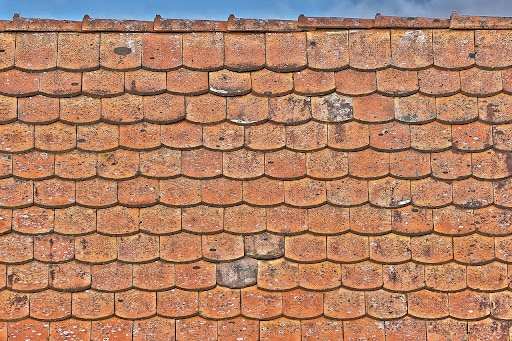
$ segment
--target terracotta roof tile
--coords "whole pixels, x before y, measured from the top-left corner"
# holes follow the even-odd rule
[[[0,236],[0,321],[0,338],[35,338],[34,332],[56,341],[63,338],[178,339],[281,339],[352,338],[433,340],[478,338],[507,339],[509,323],[510,219],[510,79],[508,49],[510,18],[463,16],[453,13],[450,19],[406,18],[377,15],[374,19],[300,17],[295,21],[229,18],[225,21],[166,19],[156,16],[153,21],[92,19],[87,16],[80,22],[19,18],[0,21]]]

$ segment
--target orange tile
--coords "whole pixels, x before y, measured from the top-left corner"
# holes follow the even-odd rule
[[[467,275],[466,266],[465,266],[452,262],[439,265],[427,265],[425,268],[425,283],[427,288],[431,288],[433,290],[449,292],[457,290],[461,290],[467,288]]]
[[[244,236],[245,251],[245,255],[253,258],[260,259],[274,259],[279,258],[284,256],[285,250],[285,246],[284,237],[266,232],[250,235]]]
[[[185,103],[184,96],[180,96],[166,93],[155,96],[147,96],[142,98],[143,108],[143,115],[145,120],[152,123],[165,123],[174,122],[185,117]]]
[[[292,94],[274,98],[270,98],[269,103],[269,117],[271,121],[286,124],[295,124],[303,123],[310,120],[311,116],[311,98],[294,94]]]
[[[269,118],[268,98],[247,94],[249,95],[238,97],[229,97],[227,100],[227,117],[230,122],[242,125],[265,122]]]
[[[306,289],[313,290],[327,290],[337,288],[341,285],[341,266],[338,264],[330,262],[319,262],[321,263],[307,264],[299,264],[299,286]]]
[[[296,289],[283,293],[283,312],[285,316],[293,318],[306,319],[320,316],[323,312],[323,294],[319,292],[303,290],[304,289]]]
[[[464,68],[473,65],[475,61],[475,44],[474,31],[441,30],[433,30],[433,40],[434,62],[435,65],[443,68],[456,68],[454,69]]]
[[[117,203],[117,184],[113,181],[96,178],[91,180],[81,181],[76,183],[76,202],[91,207],[107,207]]]
[[[282,315],[283,309],[283,300],[281,292],[276,292],[261,290],[254,286],[252,287],[241,289],[241,312],[243,316],[256,319],[270,319]]]
[[[98,234],[89,234],[75,239],[75,259],[85,262],[98,263],[102,263],[114,260],[117,258],[116,238],[105,236]]]
[[[198,204],[201,200],[201,181],[181,177],[172,179],[159,181],[159,187],[160,191],[159,196],[162,203],[181,206],[184,205]]]
[[[386,333],[386,341],[395,341],[408,340],[419,341],[426,340],[427,327],[425,321],[408,317],[404,317],[406,318],[390,321],[385,321]]]
[[[100,35],[95,33],[60,32],[59,32],[58,37],[57,60],[57,67],[70,70],[87,70],[99,68],[99,53]]]
[[[231,319],[218,321],[218,336],[219,340],[228,341],[237,341],[240,337],[240,335],[243,335],[244,341],[257,341],[259,338],[259,321],[256,320],[246,319],[242,317]]]
[[[242,233],[244,234],[262,232],[266,227],[266,208],[254,207],[242,204],[240,205],[225,208],[224,213],[224,230],[233,233]]]
[[[188,318],[190,319],[176,320],[176,341],[189,340],[196,340],[213,341],[217,340],[217,321],[206,320],[199,317]]]
[[[326,193],[325,182],[306,178],[301,180],[287,181],[284,182],[285,196],[285,202],[290,205],[295,206],[303,207],[316,206],[325,202],[326,200]]]
[[[167,87],[167,81],[165,72],[156,72],[140,69],[139,70],[127,72],[125,73],[124,84],[125,91],[129,93],[143,95],[149,95],[162,93],[166,91]]]
[[[349,95],[363,95],[372,93],[376,91],[377,87],[377,81],[375,72],[362,71],[351,69],[345,69],[335,73],[336,91],[342,94]]]
[[[203,127],[203,144],[206,148],[222,150],[232,150],[237,149],[243,146],[244,142],[244,127],[225,122],[218,125],[208,126]]]
[[[119,131],[117,126],[104,123],[99,123],[94,125],[82,126],[77,126],[77,147],[82,150],[95,151],[106,151],[114,149],[119,146]]]
[[[21,319],[29,316],[29,298],[28,294],[18,293],[5,290],[0,291],[0,319],[5,320]]]
[[[362,206],[350,207],[350,226],[351,230],[357,233],[372,234],[382,234],[391,231],[391,210],[387,209],[378,208],[368,205]]]
[[[292,207],[284,206],[278,206],[271,208],[267,208],[267,230],[271,232],[279,233],[284,234],[294,234],[302,232],[307,230],[307,211],[302,209]]]
[[[446,319],[427,321],[427,338],[430,340],[438,341],[450,339],[456,341],[468,341],[468,323],[465,321],[460,321],[449,318]]]
[[[475,234],[467,236],[453,238],[454,248],[454,259],[463,263],[470,264],[476,264],[485,263],[493,259],[495,254],[494,245],[494,238]]]
[[[354,118],[364,122],[383,122],[390,121],[395,117],[394,103],[393,98],[384,96],[379,94],[372,94],[367,96],[356,97],[353,99],[354,111]]]
[[[408,180],[401,180],[388,177],[381,179],[368,181],[369,202],[380,207],[397,207],[406,205],[411,202],[410,183]]]
[[[413,150],[405,150],[391,153],[389,156],[390,160],[390,174],[397,177],[414,179],[415,178],[419,178],[428,175],[431,171],[430,156],[426,153],[420,153]]]
[[[217,264],[216,273],[218,286],[227,287],[233,289],[237,289],[251,286],[256,284],[257,280],[258,262],[256,259],[246,257],[237,260],[224,263]]]
[[[402,122],[411,123],[417,123],[430,121],[436,118],[436,107],[435,98],[421,95],[422,94],[416,94],[409,96],[395,98],[395,119]]]
[[[51,264],[49,268],[49,276],[50,274],[49,286],[55,290],[76,291],[85,290],[91,286],[91,266],[75,261],[59,264]]]
[[[140,158],[139,165],[141,174],[151,177],[166,178],[178,175],[181,173],[181,152],[179,151],[165,148],[161,148],[153,151],[140,152],[139,157]]]
[[[301,69],[305,67],[307,63],[307,55],[306,51],[307,45],[306,36],[305,32],[289,32],[285,33],[266,33],[266,66],[269,70],[276,71],[292,71]]]
[[[371,319],[367,317],[362,317],[364,318],[353,320],[343,322],[344,336],[344,340],[356,340],[361,338],[374,341],[381,341],[385,340],[385,326],[383,321],[378,321]]]
[[[377,289],[383,286],[382,265],[366,261],[353,264],[342,264],[342,282],[344,286],[358,290]]]
[[[469,319],[478,319],[489,315],[491,309],[490,306],[489,294],[476,292],[468,290],[449,294],[450,314],[451,317],[468,320]]]
[[[512,304],[512,296],[509,292],[505,291],[498,292],[489,294],[491,302],[487,302],[487,307],[488,309],[490,304],[491,308],[491,313],[494,318],[503,319],[510,319],[512,313],[510,307],[511,302]],[[489,313],[489,311],[486,312]]]
[[[245,136],[245,146],[251,149],[258,150],[273,150],[278,149],[285,146],[286,137],[285,136],[285,126],[272,123],[265,123],[265,124],[253,126],[248,126],[244,128]]]
[[[140,209],[140,219],[139,223],[141,231],[143,231],[152,234],[163,234],[181,231],[181,210],[178,208],[174,208],[161,205],[154,206]]]
[[[431,178],[426,179],[411,181],[411,192],[414,205],[422,207],[438,207],[446,205],[452,202],[452,188],[451,183],[436,180]]]
[[[463,93],[472,96],[488,96],[495,95],[504,89],[500,71],[495,71],[483,70],[475,68],[471,69],[461,71],[461,88]]]
[[[369,243],[370,241],[370,257],[373,261],[385,263],[398,263],[411,259],[411,251],[410,238],[407,236],[402,236],[391,233],[380,236],[370,236]]]
[[[205,206],[197,206],[193,207],[182,209],[182,226],[184,230],[201,233],[212,233],[220,231],[223,229],[223,209],[221,208]]]
[[[35,141],[35,147],[41,150],[48,151],[54,151],[61,152],[70,150],[76,147],[76,127],[58,122],[49,125],[41,126],[35,126],[35,131],[34,135]]]
[[[509,210],[496,207],[490,207],[488,208],[475,210],[475,221],[477,228],[480,232],[484,234],[497,236],[509,234],[512,227],[510,223],[511,216],[512,212]],[[498,203],[497,198],[494,202]],[[499,204],[502,204],[501,200]],[[510,206],[508,204],[504,206]]]
[[[351,262],[364,260],[369,258],[369,244],[368,237],[350,233],[346,233],[340,235],[327,237],[327,259],[340,262]]]
[[[328,70],[335,70],[344,68],[348,66],[349,62],[348,36],[348,32],[343,30],[334,30],[330,31],[307,31],[307,51],[308,67],[313,69]]]
[[[62,154],[57,154],[55,158],[55,174],[60,177],[67,179],[86,179],[96,175],[96,168],[97,160],[95,154],[75,150],[70,152]]]
[[[242,200],[242,182],[224,178],[217,178],[215,179],[203,180],[201,186],[201,193],[202,201],[209,204],[216,205],[232,205],[240,203]]]
[[[14,233],[9,233],[0,235],[0,261],[3,263],[14,263],[26,261],[32,259],[33,255],[33,237],[31,236]]]
[[[493,190],[492,185],[488,182],[481,181],[471,178],[453,182],[453,204],[468,208],[478,208],[487,206],[493,203]]]
[[[327,143],[329,147],[337,149],[350,150],[360,149],[369,145],[369,130],[368,125],[353,121],[344,123],[334,124],[328,124],[328,134]]]
[[[323,205],[315,208],[308,209],[308,223],[309,231],[320,234],[335,234],[349,230],[349,210],[346,208],[341,208],[329,205]]]
[[[324,312],[325,316],[336,319],[350,319],[363,316],[365,313],[365,296],[363,291],[352,291],[342,288],[339,289],[334,291],[329,291],[324,294]]]
[[[118,260],[133,263],[144,262],[157,259],[159,256],[159,240],[157,236],[148,235],[140,232],[139,234],[128,236],[118,238]]]
[[[105,318],[114,314],[114,293],[104,293],[91,290],[85,290],[87,291],[77,292],[72,294],[72,316],[81,319],[94,319]]]
[[[13,95],[22,95],[27,96],[34,95],[38,92],[39,82],[40,75],[36,73],[28,73],[18,70],[14,69],[0,73],[0,91],[2,94]]]
[[[71,205],[75,202],[75,182],[55,178],[39,181],[34,183],[34,202],[47,207],[63,207]]]
[[[68,208],[60,209],[55,210],[55,216],[54,231],[63,234],[71,234],[76,235],[87,234],[96,230],[96,211],[94,210],[78,206],[73,206]]]
[[[379,152],[369,148],[362,151],[348,153],[349,170],[349,174],[361,178],[376,178],[384,176],[389,173],[389,153]]]
[[[17,98],[0,95],[0,100],[2,101],[2,105],[0,108],[0,121],[3,123],[7,123],[16,120],[18,116],[17,111]]]
[[[444,179],[459,179],[467,177],[471,175],[471,154],[450,150],[439,152],[440,153],[432,153],[431,155],[432,175],[437,178]]]
[[[108,339],[123,341],[130,341],[132,338],[133,321],[124,320],[114,317],[108,319],[99,321],[93,321],[91,331],[91,341],[98,341]]]
[[[301,332],[300,321],[288,319],[283,317],[281,318],[269,321],[264,321],[260,322],[260,340],[263,341],[275,340],[278,341],[291,341],[300,340],[301,336]]]
[[[162,139],[162,143],[167,146],[175,148],[189,148],[196,147],[202,145],[202,128],[200,125],[187,122],[188,121],[182,121],[168,125],[161,126]]]
[[[46,72],[41,74],[40,79],[39,91],[44,94],[52,96],[74,96],[79,94],[81,90],[81,74],[62,71],[57,71]]]
[[[141,121],[143,118],[143,109],[142,96],[138,96],[130,94],[122,94],[124,95],[108,98],[102,98],[102,119],[107,122],[116,124],[133,123]]]
[[[184,232],[175,234],[167,236],[160,236],[160,257],[166,261],[179,262],[190,261],[197,260],[202,257],[201,246],[201,236]]]
[[[118,199],[120,204],[135,207],[139,207],[148,206],[157,203],[159,197],[158,188],[158,180],[141,177],[138,177],[133,179],[119,182],[118,185]]]
[[[367,314],[373,317],[381,319],[388,319],[402,317],[407,313],[407,299],[405,294],[397,293],[392,293],[382,290],[378,290],[376,291],[366,292],[366,304]]]
[[[446,96],[454,94],[460,91],[461,86],[459,72],[440,69],[434,68],[431,68],[419,71],[418,72],[419,84],[419,88],[420,92],[429,95],[441,95]]]
[[[222,173],[222,155],[220,152],[203,149],[193,149],[195,150],[183,151],[182,156],[182,171],[184,175],[198,178],[207,177],[213,177]]]
[[[474,341],[487,338],[492,340],[501,341],[506,341],[509,337],[509,332],[510,326],[508,322],[496,320],[489,318],[474,322],[468,322],[468,327],[467,329],[469,337],[469,341]]]
[[[512,241],[510,237],[497,237],[495,238],[496,258],[507,261],[512,258],[508,250],[512,244],[511,243]]]
[[[119,149],[115,151],[99,154],[98,157],[97,172],[99,176],[112,179],[121,179],[134,177],[138,171],[139,153],[132,151]]]
[[[50,321],[60,319],[64,319],[71,316],[71,294],[69,293],[68,293],[49,290],[35,293],[30,295],[30,317],[46,321]]]
[[[293,73],[280,73],[271,71],[266,69],[262,69],[251,73],[251,80],[252,88],[255,93],[260,95],[271,96],[281,96],[289,94],[293,91]]]
[[[510,161],[510,154],[506,153],[499,152],[492,150],[487,150],[489,151],[478,153],[472,153],[472,171],[474,176],[481,179],[498,179],[507,177],[512,174],[512,169],[509,165]]]
[[[4,234],[10,231],[12,226],[12,211],[8,209],[0,209],[0,234]]]
[[[7,337],[8,340],[12,340],[21,339],[26,340],[39,339],[48,339],[49,335],[49,323],[45,321],[37,321],[29,319],[25,319],[15,322],[11,322],[7,324],[7,328],[8,332]]]
[[[160,340],[169,340],[173,341],[175,337],[175,320],[159,317],[153,317],[153,318],[141,320],[135,320],[133,327],[133,341]]]
[[[478,107],[476,98],[470,97],[460,94],[455,94],[457,95],[446,97],[441,97],[436,99],[437,115],[437,119],[442,122],[458,124],[464,123],[468,123],[478,117]]]
[[[266,178],[261,178],[253,180],[243,182],[243,200],[251,204],[258,205],[264,205],[262,206],[279,204],[284,202],[284,185],[282,181],[275,180]]]
[[[115,294],[115,311],[116,315],[122,318],[133,319],[140,319],[154,315],[156,312],[156,293],[136,290],[131,290],[127,291],[121,292]]]
[[[467,277],[468,287],[472,289],[488,291],[504,290],[508,286],[507,271],[507,265],[499,262],[493,262],[488,264],[475,266],[467,266]]]
[[[112,33],[101,33],[100,42],[100,65],[108,69],[127,70],[137,68],[141,66],[142,36],[140,33]]]
[[[68,319],[61,321],[54,321],[50,323],[50,336],[49,334],[51,340],[60,341],[71,340],[74,338],[78,340],[86,340],[90,339],[91,327],[91,322],[74,319]]]
[[[412,94],[418,91],[419,86],[418,83],[418,76],[416,71],[405,70],[401,70],[390,68],[377,72],[377,87],[378,91],[386,94],[404,96]]]
[[[33,70],[42,70],[55,68],[57,64],[57,32],[42,32],[38,34],[35,34],[27,32],[21,32],[16,34],[16,50],[15,65],[19,68]]]
[[[18,100],[18,120],[28,123],[50,123],[56,121],[59,117],[59,101],[57,98],[47,97],[40,95],[36,95],[36,96],[20,98]]]
[[[182,94],[193,95],[202,94],[208,92],[209,87],[208,84],[208,74],[209,73],[182,68],[167,72],[167,90],[174,94]]]
[[[54,210],[31,206],[26,208],[13,210],[12,219],[12,229],[15,231],[28,234],[44,234],[52,231],[54,226]]]
[[[307,233],[295,236],[289,236],[285,237],[285,257],[293,261],[304,262],[318,262],[326,259],[326,236],[319,236]]]
[[[311,121],[301,125],[293,126],[286,126],[286,146],[292,150],[307,151],[316,150],[327,147],[327,125],[320,123]]]
[[[413,125],[410,127],[411,131],[411,148],[422,151],[440,151],[451,147],[452,143],[452,136],[451,127],[437,122],[433,122],[422,125]]]
[[[68,236],[64,236],[57,234],[49,234],[45,235],[34,236],[34,259],[44,262],[62,262],[72,260],[74,257],[74,239]]]
[[[15,56],[15,40],[16,34],[14,33],[3,32],[0,36],[0,47],[1,45],[4,52],[0,58],[0,69],[9,69],[14,66]]]
[[[22,123],[16,122],[11,123],[0,126],[0,150],[10,152],[20,152],[28,150],[34,148],[34,126]]]
[[[426,290],[422,290],[414,292],[408,294],[408,313],[414,317],[431,319],[440,318],[448,316],[449,312],[448,294],[435,292]]]
[[[117,262],[112,262],[110,263],[97,265],[93,265],[91,269],[92,279],[92,288],[101,291],[119,291],[128,289],[132,287],[132,264],[129,264]]]
[[[391,50],[393,65],[396,67],[403,69],[417,69],[424,68],[433,64],[434,58],[432,44],[432,30],[422,29],[424,30],[396,29],[391,29]],[[410,52],[414,50],[414,54]]]
[[[215,264],[210,263],[203,261],[198,261],[198,262],[182,264],[176,264],[176,287],[188,290],[206,290],[215,286],[216,280],[216,273]]]
[[[266,261],[261,259],[258,263],[258,288],[261,288],[265,290],[285,290],[297,288],[299,280],[299,265],[282,258],[280,259]]]
[[[476,54],[475,59],[477,65],[487,68],[500,68],[508,66],[512,60],[509,53],[510,47],[509,43],[512,38],[511,32],[507,30],[503,31],[499,30],[475,30],[475,50]]]
[[[166,70],[177,67],[182,65],[182,34],[166,34],[144,33],[142,36],[142,66],[154,70]]]
[[[389,65],[391,57],[390,38],[390,30],[383,30],[376,29],[372,30],[349,30],[349,54],[350,66],[356,69],[374,69],[383,68]]]
[[[450,206],[433,210],[434,230],[439,233],[449,235],[462,235],[472,233],[476,228],[475,221],[472,210]]]
[[[209,88],[210,92],[219,96],[238,96],[248,94],[251,90],[251,78],[249,73],[245,73],[235,72],[227,70],[220,70],[220,71],[209,72]]]
[[[508,151],[512,150],[512,141],[511,137],[512,131],[512,125],[508,124],[503,125],[495,126],[494,125],[492,134],[493,146],[496,150],[503,151]]]
[[[306,95],[320,95],[325,94],[331,92],[335,89],[335,80],[333,72],[319,71],[307,69],[294,73],[294,89],[296,93]]]
[[[168,289],[174,286],[175,278],[175,272],[174,265],[170,263],[162,262],[158,260],[150,263],[134,264],[133,269],[133,286],[140,289],[153,291],[158,290]]]
[[[509,123],[511,117],[503,110],[507,110],[505,108],[509,107],[511,103],[511,99],[509,95],[505,94],[499,94],[492,97],[483,98],[479,99],[479,118],[485,122],[500,123]],[[506,91],[510,93],[510,81],[505,78],[505,71],[501,71],[504,75],[504,86]]]
[[[370,139],[370,145],[375,148],[381,150],[396,150],[405,149],[410,146],[410,133],[409,126],[407,125],[396,122],[389,123],[370,125],[369,129]]]
[[[222,67],[224,63],[224,35],[220,32],[202,32],[198,33],[191,33],[183,34],[183,64],[192,69],[205,69],[207,70],[218,69]]]
[[[172,289],[172,290],[160,292],[157,293],[158,314],[166,317],[177,318],[191,316],[197,314],[199,305],[198,293],[193,291],[185,291],[178,289]]]
[[[121,206],[116,206],[98,210],[97,215],[97,231],[101,233],[116,235],[128,234],[137,232],[139,228],[139,210],[135,208],[129,208]]]
[[[259,152],[242,149],[241,150],[223,153],[223,174],[229,178],[240,179],[256,178],[264,174],[264,154]]]
[[[412,259],[424,263],[440,263],[448,261],[453,258],[453,253],[452,238],[450,237],[433,234],[429,234],[427,235],[411,237],[411,245]]]
[[[226,233],[219,233],[221,234],[205,235],[202,236],[202,241],[203,257],[208,260],[215,261],[225,261],[237,259],[243,257],[244,253],[244,246],[243,237]]]
[[[221,319],[235,317],[240,314],[240,291],[226,288],[217,287],[210,290],[199,292],[199,303],[200,301],[199,314],[203,317],[213,319]]]
[[[275,178],[290,179],[303,177],[307,173],[306,164],[306,157],[305,153],[297,152],[286,149],[282,149],[282,150],[274,152],[265,153],[265,173],[269,176]]]
[[[7,268],[7,287],[17,291],[38,291],[48,287],[48,279],[49,269],[47,264],[33,261],[35,262],[23,263],[25,264],[12,265]]]
[[[224,64],[227,69],[238,71],[248,71],[262,68],[265,64],[265,37],[263,34],[255,33],[249,33],[245,32],[241,33],[224,33],[224,43],[225,59]]]
[[[343,96],[336,93],[331,93],[333,94],[317,97],[312,97],[312,117],[317,120],[325,122],[341,122],[349,120],[353,118],[353,98]]]
[[[124,74],[120,72],[117,72],[101,69],[84,73],[82,77],[82,93],[86,95],[97,96],[113,96],[122,94],[124,91]],[[107,101],[108,103],[112,101]]]
[[[416,263],[409,262],[407,263],[392,265],[385,264],[383,267],[383,287],[388,290],[391,291],[405,292],[412,291],[423,288],[425,284],[424,273],[424,266]]]

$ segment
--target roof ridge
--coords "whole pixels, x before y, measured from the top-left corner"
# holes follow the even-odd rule
[[[158,13],[152,21],[125,19],[113,19],[91,18],[86,14],[81,21],[51,19],[43,18],[25,18],[15,13],[12,20],[0,20],[0,31],[107,31],[130,32],[202,32],[215,31],[220,32],[241,31],[256,32],[277,32],[306,31],[320,29],[340,29],[401,28],[440,28],[463,29],[512,29],[512,17],[481,16],[461,15],[454,11],[449,18],[404,17],[396,16],[388,16],[377,13],[373,19],[363,18],[319,17],[299,15],[298,20],[237,18],[232,13],[226,21],[216,20],[162,18]]]

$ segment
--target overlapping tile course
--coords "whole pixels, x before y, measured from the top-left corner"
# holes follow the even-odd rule
[[[509,269],[512,265],[512,68],[510,18],[463,17],[454,13],[450,19],[400,18],[377,15],[375,19],[311,18],[302,16],[296,21],[238,19],[232,16],[226,22],[173,20],[156,17],[154,22],[101,20],[85,17],[83,23],[19,18],[0,22],[0,340],[364,340],[508,340],[512,317]]]

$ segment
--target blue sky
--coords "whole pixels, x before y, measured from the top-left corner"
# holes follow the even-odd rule
[[[0,0],[0,19],[11,19],[14,13],[20,13],[22,17],[32,17],[81,20],[84,14],[88,14],[93,18],[106,18],[152,20],[157,13],[166,18],[177,18],[226,20],[229,14],[233,13],[236,17],[247,18],[264,18],[297,19],[298,15],[371,18],[378,12],[384,15],[435,17],[448,17],[453,9],[460,14],[506,16],[512,16],[512,1],[508,0],[256,0],[222,0],[218,1],[208,0],[56,0]]]

